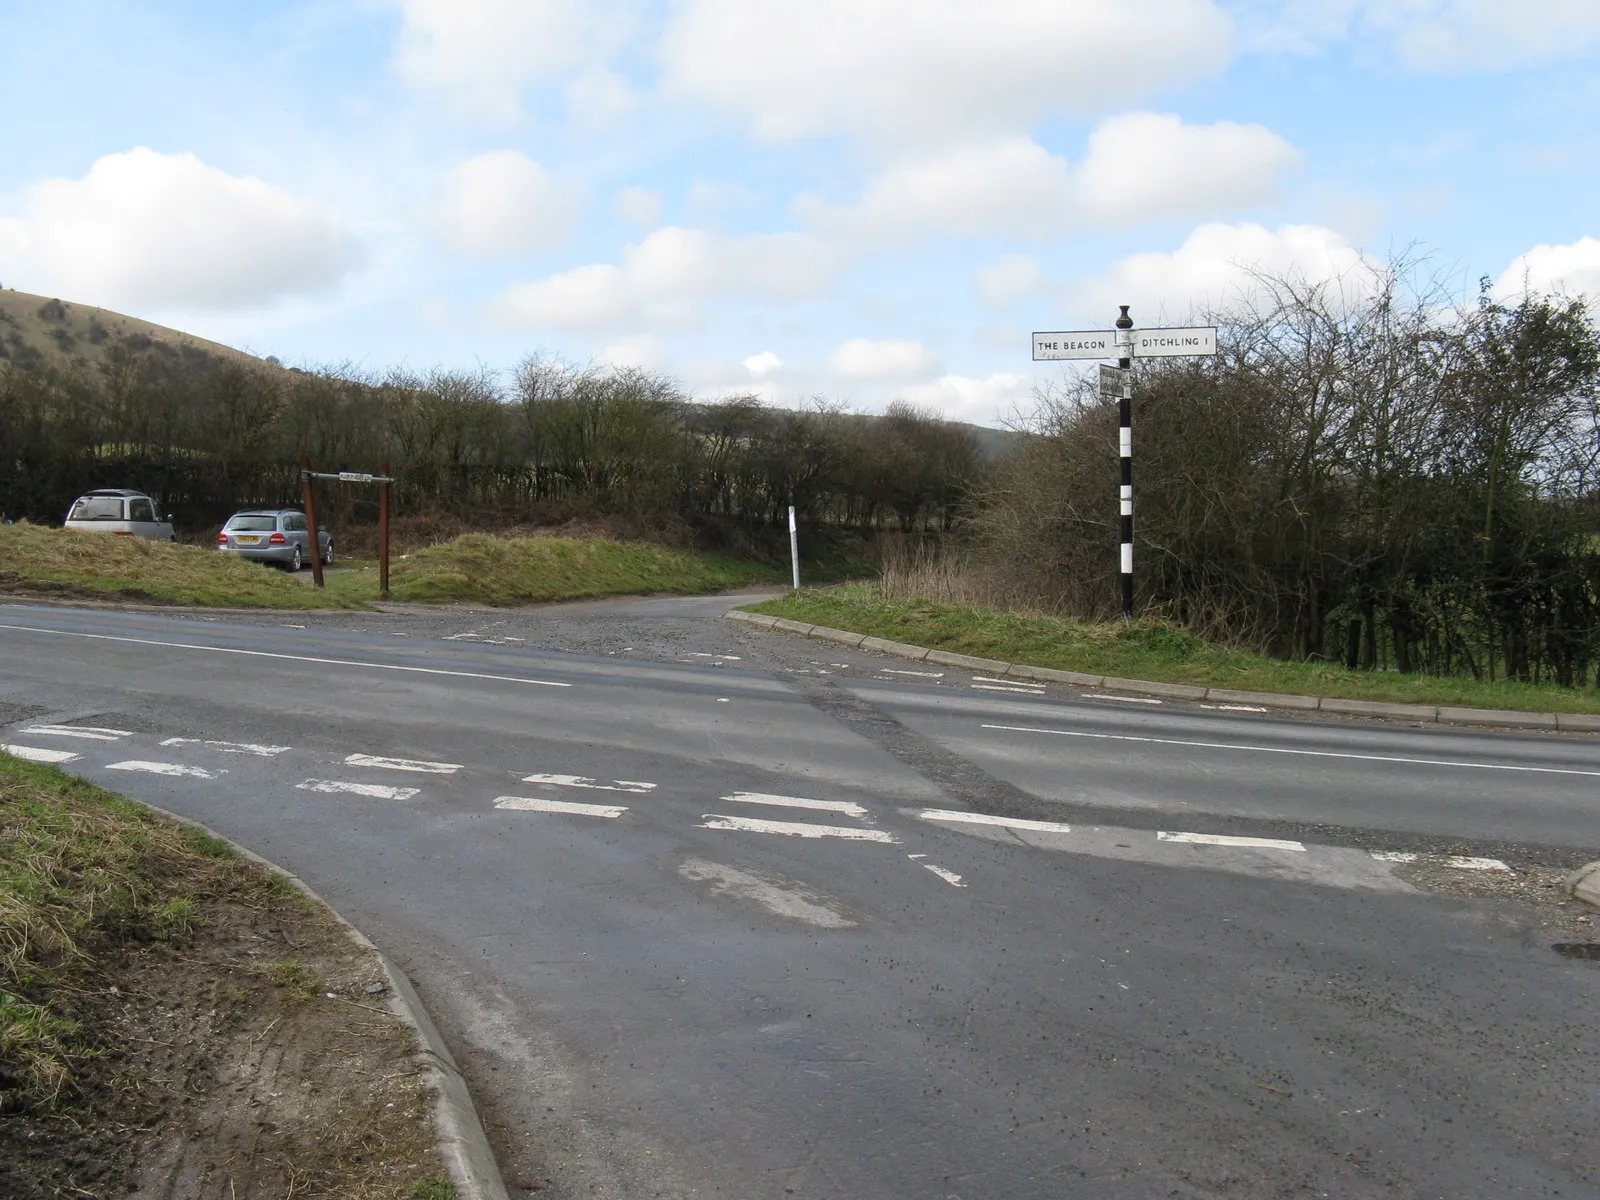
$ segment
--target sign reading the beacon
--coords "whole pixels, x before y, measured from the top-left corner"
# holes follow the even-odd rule
[[[1033,334],[1033,361],[1047,361],[1130,357],[1211,356],[1217,353],[1217,327],[1131,330],[1129,344],[1118,344],[1114,331],[1037,332]]]

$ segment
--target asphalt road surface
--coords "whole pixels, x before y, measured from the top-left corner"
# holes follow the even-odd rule
[[[408,970],[467,1071],[514,1196],[820,1198],[1599,1197],[1600,969],[1553,954],[1535,912],[1417,887],[1412,866],[1488,880],[1505,863],[1577,864],[1600,848],[1600,740],[1325,721],[1038,687],[893,659],[716,619],[737,597],[573,605],[516,613],[448,610],[225,616],[0,605],[0,744],[206,823],[300,874]]]

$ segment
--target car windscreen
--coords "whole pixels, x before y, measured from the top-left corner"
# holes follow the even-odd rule
[[[269,515],[243,515],[230,518],[225,528],[230,531],[259,532],[276,530],[276,517]]]
[[[76,500],[68,517],[68,521],[119,521],[123,519],[123,499],[119,497],[104,497],[86,496]]]

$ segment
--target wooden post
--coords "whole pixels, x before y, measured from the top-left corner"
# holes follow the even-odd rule
[[[380,597],[387,599],[389,594],[390,532],[390,482],[380,483],[379,510],[379,571]],[[386,477],[390,475],[390,465],[388,461],[380,463],[379,474]]]
[[[316,513],[314,492],[309,455],[301,455],[300,462],[303,490],[303,503],[309,527],[309,545],[315,586],[320,589],[324,587],[324,580],[320,550],[320,531]]]

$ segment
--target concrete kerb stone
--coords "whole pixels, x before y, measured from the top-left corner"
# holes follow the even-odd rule
[[[1371,715],[1436,722],[1440,711],[1434,706],[1332,698],[1322,698],[1319,707],[1323,711],[1360,715]]]
[[[1585,864],[1565,879],[1563,887],[1568,895],[1600,908],[1600,859]]]
[[[509,1200],[509,1195],[469,1090],[465,1078],[407,976],[362,933],[304,881],[277,864],[195,820],[141,801],[142,806],[227,845],[240,857],[284,879],[331,916],[355,943],[375,955],[389,981],[389,1010],[411,1029],[423,1062],[423,1083],[434,1091],[434,1122],[438,1146],[460,1200]]]
[[[1421,705],[1205,687],[1092,675],[962,655],[864,635],[733,609],[723,614],[730,619],[741,620],[920,661],[994,672],[998,675],[1180,699],[1212,701],[1426,721],[1579,732],[1600,732],[1600,714],[1533,713],[1524,711]]]

